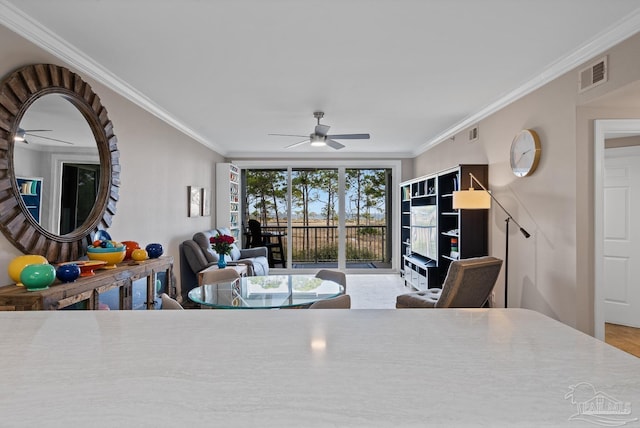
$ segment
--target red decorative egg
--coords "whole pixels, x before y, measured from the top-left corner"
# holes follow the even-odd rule
[[[134,241],[121,241],[121,242],[126,248],[125,260],[127,260],[131,259],[132,255],[132,253],[135,249],[139,249],[140,247],[138,243]]]

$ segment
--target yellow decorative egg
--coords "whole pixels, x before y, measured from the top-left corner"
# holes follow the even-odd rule
[[[147,251],[144,249],[134,249],[131,254],[131,258],[136,261],[143,261],[147,259],[148,257]]]
[[[8,273],[11,279],[17,284],[21,284],[20,277],[22,271],[26,266],[34,264],[48,264],[48,260],[44,257],[40,255],[23,255],[15,258],[9,263],[8,269]]]

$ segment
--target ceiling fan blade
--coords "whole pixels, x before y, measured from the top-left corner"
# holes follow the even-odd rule
[[[368,139],[370,138],[370,134],[338,134],[336,135],[327,135],[327,138],[340,139]]]
[[[46,129],[27,129],[23,131],[26,133],[33,132],[50,132],[54,130]]]
[[[308,137],[308,135],[304,135],[290,134],[266,134],[269,136],[281,136],[298,137]]]
[[[319,124],[315,126],[315,131],[314,133],[321,136],[326,136],[331,126]]]
[[[332,148],[337,150],[341,149],[345,147],[346,146],[338,142],[327,138],[326,143],[326,145]]]
[[[286,149],[296,147],[303,144],[307,143],[311,140],[309,139],[308,138],[304,140],[290,145],[285,147]]]
[[[43,136],[29,133],[24,134],[27,135],[29,135],[33,137],[49,140],[71,145],[74,145],[74,143],[66,141],[48,137]]]

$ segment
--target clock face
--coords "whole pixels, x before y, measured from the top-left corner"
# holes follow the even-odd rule
[[[539,161],[541,149],[540,142],[537,133],[532,130],[524,130],[517,134],[512,143],[511,147],[510,158],[511,168],[514,174],[519,177],[523,177],[531,175],[535,170]]]

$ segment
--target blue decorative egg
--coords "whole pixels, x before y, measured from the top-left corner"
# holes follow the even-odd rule
[[[59,266],[56,271],[56,277],[61,281],[66,283],[75,281],[79,277],[81,272],[80,268],[77,264],[73,263],[69,263],[67,264],[63,264]]]
[[[161,244],[159,243],[149,243],[145,248],[147,252],[149,258],[156,258],[160,257],[163,253],[163,248]]]

